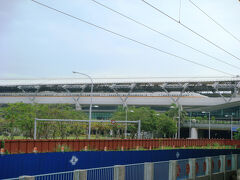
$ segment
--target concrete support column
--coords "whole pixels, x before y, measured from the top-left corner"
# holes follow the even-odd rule
[[[125,166],[123,165],[115,165],[114,168],[114,180],[125,180]]]
[[[33,176],[21,176],[20,175],[19,180],[34,180],[36,178]]]
[[[154,180],[154,164],[152,163],[144,163],[144,180]]]
[[[87,170],[74,170],[73,180],[87,180]]]
[[[190,135],[191,139],[198,139],[198,132],[197,128],[192,127],[191,130],[191,137]]]
[[[196,177],[196,166],[195,168],[196,163],[196,159],[189,159],[190,170],[189,179],[195,179]]]
[[[170,160],[169,163],[169,180],[176,180],[177,178],[177,174],[176,170],[177,162],[176,160]]]

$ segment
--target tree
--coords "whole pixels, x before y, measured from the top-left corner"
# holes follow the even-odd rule
[[[234,139],[239,140],[240,140],[240,127],[239,129],[238,127],[237,132],[234,133]]]
[[[36,104],[32,104],[17,103],[13,104],[10,104],[6,107],[2,108],[1,114],[1,118],[2,118],[0,122],[1,124],[5,123],[8,128],[4,131],[7,131],[11,139],[18,133],[18,135],[21,135],[27,138],[33,138],[34,122],[34,118],[49,119],[87,119],[87,115],[83,112],[77,111],[69,105],[54,105]],[[73,123],[51,122],[53,123],[38,123],[38,137],[42,138],[46,138],[52,137],[54,138],[60,136],[61,138],[65,138],[69,136],[73,135],[77,138],[84,131],[83,129],[87,126],[79,123],[73,125]]]
[[[10,104],[2,109],[3,118],[5,119],[8,125],[9,129],[9,135],[12,140],[14,136],[17,131],[21,131],[22,135],[26,137],[33,137],[33,126],[35,115],[35,106],[31,105],[32,104],[14,103],[16,104]]]
[[[48,136],[54,137],[58,137],[59,136],[63,139],[68,137],[72,135],[76,138],[83,134],[86,128],[86,124],[77,122],[76,123],[72,122],[53,122],[49,123],[46,123],[46,125],[41,125],[45,128],[41,128],[40,124],[39,137],[43,137],[48,138]],[[77,111],[72,107],[68,105],[38,105],[40,106],[38,110],[37,117],[43,119],[79,119],[77,120],[87,119],[87,115],[83,112],[81,111]]]
[[[171,137],[177,132],[176,121],[171,118],[164,113],[160,114],[158,115],[160,116],[155,117],[156,119],[156,131],[159,136],[162,137],[166,138],[167,137]]]
[[[162,113],[158,113],[148,107],[142,107],[136,108],[131,106],[128,110],[128,120],[130,121],[134,121],[141,120],[141,129],[143,132],[147,132],[159,137],[171,137],[175,132],[176,134],[176,123],[172,118],[167,115],[169,114]],[[120,107],[118,111],[114,113],[113,118],[115,120],[125,120],[125,111],[123,111]],[[132,137],[136,134],[137,130],[137,124],[131,125],[133,124],[129,125],[128,126],[128,130],[132,135]]]

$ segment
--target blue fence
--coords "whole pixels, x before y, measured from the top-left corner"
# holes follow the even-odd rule
[[[0,155],[0,179],[18,177],[22,175],[32,175],[52,173],[58,172],[71,171],[75,169],[87,169],[100,167],[104,167],[116,165],[122,165],[139,163],[148,162],[155,162],[173,160],[180,159],[197,158],[209,156],[216,156],[221,155],[236,154],[240,153],[240,150],[226,150],[194,149],[190,150],[184,149],[174,150],[165,150],[143,151],[90,151],[55,153],[46,153],[26,154],[4,155]],[[142,167],[138,167],[140,172]]]

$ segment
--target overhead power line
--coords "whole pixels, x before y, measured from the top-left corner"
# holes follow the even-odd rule
[[[233,68],[240,70],[240,67],[237,66],[224,61],[224,60],[218,58],[211,55],[207,53],[197,49],[193,47],[192,46],[178,40],[157,30],[145,24],[130,17],[122,13],[99,2],[95,0],[89,0],[111,11],[131,21],[152,31],[157,33],[162,36],[175,42],[191,49],[197,52],[213,59],[217,61],[227,65]]]
[[[31,0],[31,1],[44,7],[52,10],[67,16],[82,22],[94,27],[95,27],[102,30],[120,37],[131,41],[141,45],[152,49],[157,51],[182,60],[199,66],[219,72],[230,76],[234,76],[233,74],[226,72],[223,71],[215,68],[213,68],[209,66],[196,62],[185,58],[174,54],[166,51],[164,51],[160,49],[142,42],[139,41],[126,36],[115,32],[100,26],[90,22],[77,17],[62,11],[54,8],[47,5],[34,0]]]
[[[233,57],[238,60],[240,60],[240,58],[239,58],[233,54],[229,52],[220,46],[209,40],[202,35],[198,33],[189,27],[182,23],[177,20],[166,13],[162,11],[148,2],[147,2],[144,0],[141,1],[143,2],[149,6],[156,10],[170,19],[181,25],[181,26],[190,31],[196,35],[203,39],[209,43],[213,45],[219,49]]]
[[[192,1],[190,0],[188,1],[194,6],[206,16],[217,25],[227,33],[240,43],[240,39],[239,39],[234,35],[232,34],[234,33],[232,33],[224,27],[209,15],[198,6]]]

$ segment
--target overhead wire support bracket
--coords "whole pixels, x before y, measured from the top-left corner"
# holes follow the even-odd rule
[[[181,21],[181,4],[182,2],[181,1],[183,0],[179,0],[179,24]]]

